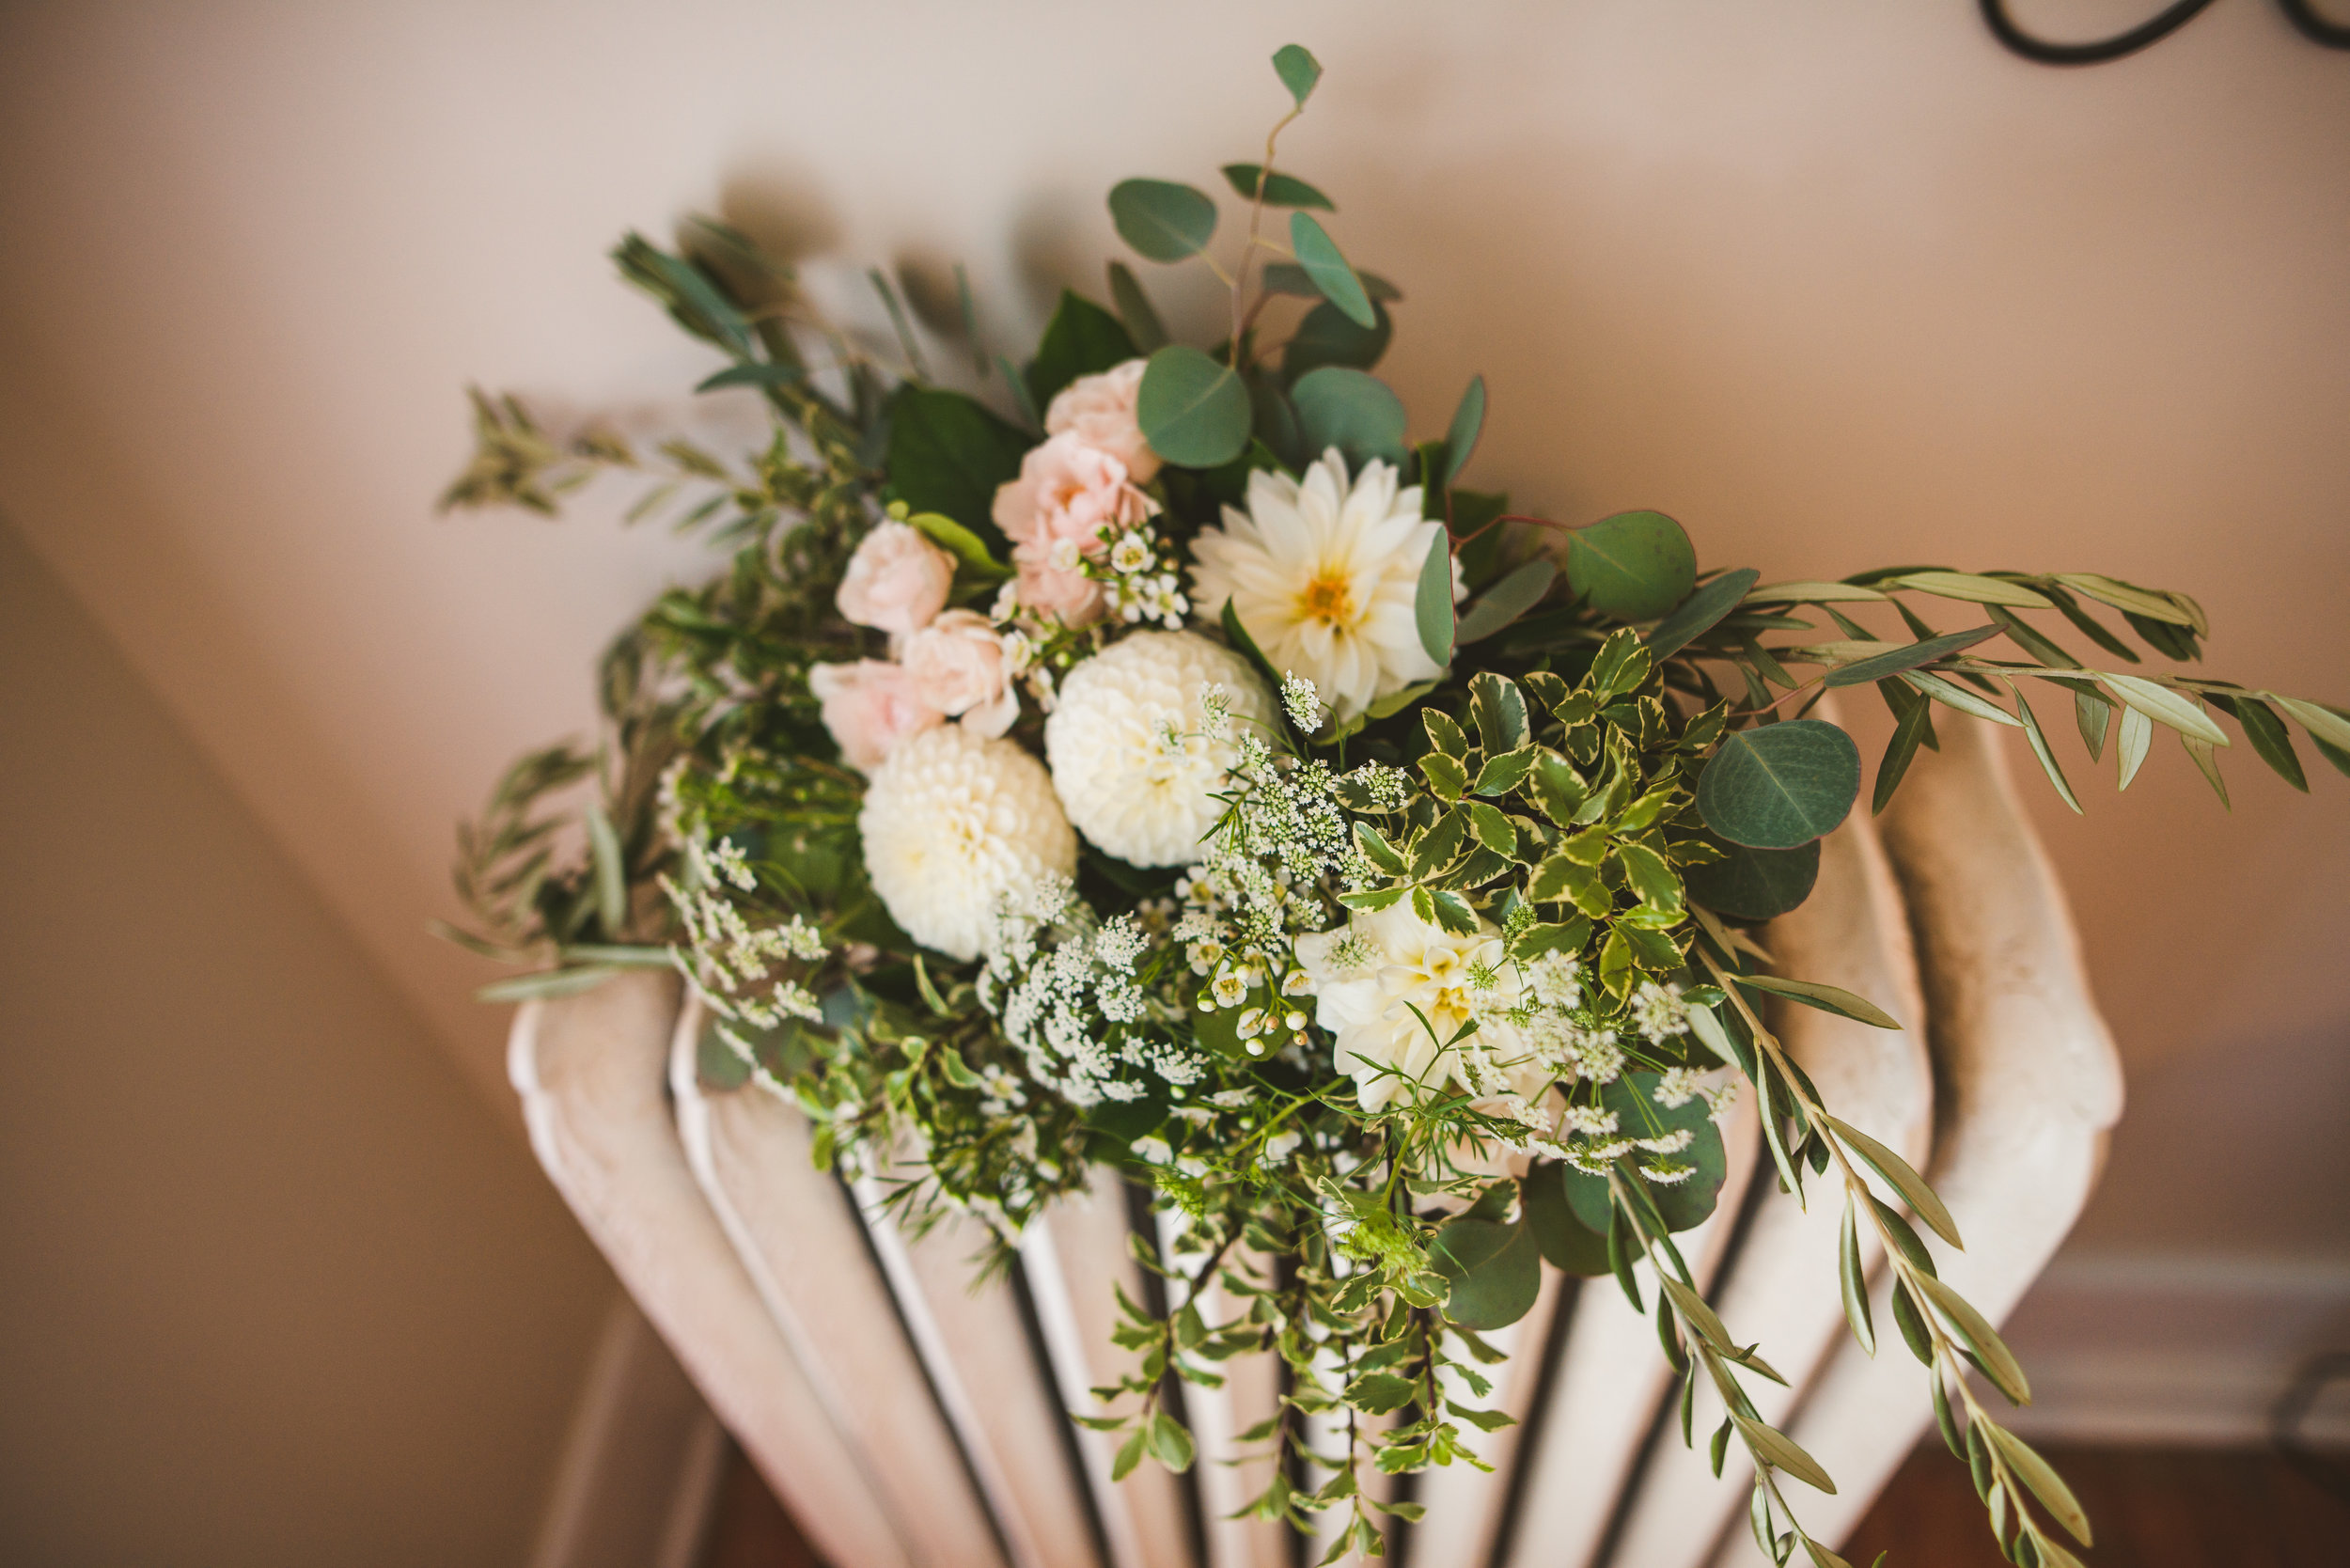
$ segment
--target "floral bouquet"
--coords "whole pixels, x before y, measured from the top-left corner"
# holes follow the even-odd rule
[[[1752,1453],[1757,1541],[1778,1560],[1841,1561],[1800,1526],[1784,1483],[1830,1481],[1744,1391],[1777,1373],[1710,1309],[1673,1239],[1711,1213],[1727,1174],[1716,1112],[1750,1093],[1779,1186],[1843,1206],[1842,1295],[1858,1342],[1876,1348],[1858,1235],[1882,1241],[1897,1328],[2013,1561],[2067,1565],[2090,1527],[2061,1479],[1978,1401],[1968,1372],[2020,1401],[2026,1377],[1985,1318],[1938,1278],[1916,1226],[1961,1245],[1945,1205],[1901,1156],[1839,1119],[1763,1021],[1764,996],[1896,1027],[1869,999],[1769,970],[1749,928],[1800,904],[1863,776],[1853,739],[1808,712],[1827,691],[1873,685],[1898,720],[1873,786],[1879,810],[1946,714],[2019,729],[2058,792],[2079,808],[2028,693],[2069,700],[2084,740],[2129,782],[2165,729],[2215,785],[2229,718],[2257,756],[2305,790],[2288,725],[2350,773],[2344,711],[2211,680],[2090,667],[2052,638],[2066,627],[2114,661],[2198,659],[2207,623],[2192,598],[2098,575],[1907,567],[1762,586],[1754,570],[1704,570],[1680,525],[1652,510],[1565,525],[1464,485],[1487,407],[1474,381],[1440,435],[1415,441],[1401,400],[1370,372],[1389,342],[1398,290],[1351,263],[1319,217],[1329,198],[1274,164],[1278,133],[1307,106],[1321,67],[1295,45],[1273,57],[1292,103],[1253,162],[1221,170],[1247,211],[1242,243],[1216,256],[1217,202],[1189,184],[1133,179],[1109,193],[1117,232],[1146,261],[1206,266],[1230,290],[1221,342],[1173,343],[1132,270],[1109,263],[1110,309],[1067,292],[1025,367],[986,352],[961,290],[965,392],[932,375],[895,288],[871,273],[895,344],[830,325],[786,269],[724,224],[694,222],[675,253],[629,236],[619,268],[724,362],[697,389],[755,388],[772,427],[756,449],[719,455],[679,438],[648,451],[596,429],[557,443],[514,400],[477,397],[478,452],[446,503],[538,509],[606,469],[654,480],[631,517],[667,510],[728,554],[718,577],[660,597],[603,661],[604,747],[525,757],[463,839],[457,879],[481,927],[457,939],[535,971],[486,992],[498,1000],[578,990],[630,965],[675,965],[713,1023],[710,1074],[749,1079],[814,1120],[818,1159],[881,1182],[900,1223],[973,1213],[1003,1244],[1107,1163],[1174,1217],[1168,1310],[1126,1302],[1119,1413],[1076,1418],[1123,1435],[1116,1469],[1194,1458],[1163,1390],[1244,1354],[1287,1363],[1280,1415],[1247,1436],[1279,1460],[1250,1512],[1306,1529],[1338,1510],[1333,1554],[1382,1547],[1361,1474],[1476,1462],[1473,1429],[1508,1420],[1444,1399],[1437,1374],[1478,1388],[1497,1354],[1479,1337],[1529,1310],[1547,1265],[1618,1281],[1686,1383],[1712,1386],[1729,1412],[1710,1449]],[[577,853],[539,803],[595,773]],[[1206,1322],[1194,1296],[1214,1279],[1239,1312]]]

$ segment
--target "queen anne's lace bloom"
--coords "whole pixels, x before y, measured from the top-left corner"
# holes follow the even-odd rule
[[[1043,737],[1054,783],[1073,824],[1103,851],[1136,866],[1193,865],[1204,855],[1200,841],[1224,809],[1216,798],[1239,752],[1232,729],[1247,730],[1249,723],[1228,726],[1224,736],[1212,736],[1207,722],[1210,687],[1221,685],[1230,716],[1262,726],[1274,719],[1270,696],[1251,667],[1235,653],[1196,634],[1150,632],[1133,635],[1075,667],[1065,680]]]
[[[1003,897],[1049,873],[1068,878],[1075,869],[1076,841],[1042,765],[1010,740],[979,738],[960,726],[942,726],[901,741],[873,776],[859,816],[868,873],[893,919],[922,945],[966,961],[980,955]]]
[[[1422,648],[1414,613],[1418,576],[1442,525],[1421,519],[1422,489],[1400,487],[1395,466],[1374,459],[1351,484],[1344,459],[1335,448],[1308,467],[1302,481],[1262,469],[1250,474],[1246,511],[1225,507],[1222,526],[1203,528],[1194,542],[1195,603],[1202,616],[1215,618],[1228,601],[1274,669],[1311,679],[1340,721],[1361,713],[1377,698],[1440,673]]]

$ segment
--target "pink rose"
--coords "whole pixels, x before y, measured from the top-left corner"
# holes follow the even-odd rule
[[[1057,616],[1071,628],[1088,625],[1101,617],[1105,608],[1103,584],[1085,575],[1073,563],[1056,565],[1055,556],[1074,557],[1075,551],[1026,541],[1015,546],[1011,556],[1018,573],[1014,586],[1019,603],[1029,609]]]
[[[1134,484],[1147,484],[1158,472],[1162,460],[1149,446],[1140,430],[1136,414],[1136,399],[1146,362],[1138,357],[1100,374],[1081,376],[1057,394],[1046,412],[1045,428],[1048,436],[1073,432],[1088,445],[1120,460]]]
[[[900,635],[910,635],[930,622],[947,602],[954,569],[953,558],[908,524],[890,520],[880,525],[861,541],[851,559],[835,602],[848,620]]]
[[[1087,443],[1075,431],[1054,435],[1025,455],[1019,478],[999,487],[993,508],[994,519],[1013,542],[1049,544],[1066,539],[1089,556],[1106,547],[1101,536],[1104,529],[1119,530],[1143,524],[1157,510],[1155,504],[1130,482],[1128,467],[1117,457]]]
[[[947,610],[907,642],[901,661],[920,701],[949,715],[959,715],[965,729],[989,737],[1002,735],[1018,716],[1018,697],[1011,691],[1002,640],[986,618],[973,611]]]
[[[819,664],[809,670],[809,687],[822,704],[822,719],[850,765],[868,774],[880,765],[899,741],[944,722],[944,712],[924,700],[907,668],[885,661],[865,660],[851,664]]]

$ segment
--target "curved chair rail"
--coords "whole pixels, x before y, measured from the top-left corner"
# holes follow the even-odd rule
[[[1149,1466],[1115,1483],[1103,1436],[1067,1419],[1118,1374],[1114,1288],[1149,1299],[1167,1284],[1136,1265],[1131,1248],[1170,1239],[1113,1174],[1032,1228],[1009,1273],[975,1289],[967,1267],[979,1237],[951,1224],[910,1241],[870,1200],[810,1162],[811,1133],[798,1110],[757,1088],[713,1092],[696,1074],[701,1021],[668,978],[640,975],[520,1011],[509,1060],[541,1163],[681,1361],[833,1568],[1296,1568],[1320,1557],[1277,1525],[1229,1517],[1262,1482],[1233,1442],[1280,1397],[1271,1358],[1235,1361],[1224,1388],[1181,1390],[1201,1462],[1181,1478]],[[2064,898],[2009,785],[1997,732],[1961,719],[1942,725],[1942,752],[1921,754],[1882,830],[1856,815],[1826,840],[1816,894],[1764,936],[1778,964],[1872,997],[1906,1026],[1896,1035],[1794,1007],[1774,1022],[1838,1113],[1928,1168],[1972,1247],[1936,1262],[1996,1322],[2011,1309],[2086,1202],[2121,1096],[2118,1060],[2090,996]],[[1746,1478],[1683,1450],[1653,1328],[1612,1290],[1549,1274],[1534,1312],[1495,1339],[1512,1354],[1486,1402],[1520,1419],[1481,1445],[1493,1473],[1461,1466],[1392,1482],[1427,1512],[1397,1531],[1388,1568],[1686,1568],[1760,1560],[1744,1529]],[[1724,1122],[1733,1170],[1716,1215],[1684,1247],[1734,1335],[1762,1342],[1794,1387],[1755,1394],[1839,1479],[1838,1495],[1801,1498],[1807,1525],[1825,1540],[1848,1530],[1925,1425],[1924,1376],[1898,1347],[1871,1361],[1845,1334],[1834,1264],[1839,1209],[1786,1200],[1761,1156],[1754,1110],[1742,1101]]]

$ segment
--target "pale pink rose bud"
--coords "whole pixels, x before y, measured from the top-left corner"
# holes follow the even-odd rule
[[[1054,397],[1045,416],[1046,434],[1075,433],[1083,442],[1120,460],[1136,484],[1147,484],[1158,472],[1162,463],[1141,433],[1136,414],[1136,400],[1146,361],[1137,357],[1099,374],[1079,377]]]
[[[809,669],[809,687],[821,702],[822,721],[850,765],[867,774],[878,767],[901,740],[944,722],[942,710],[923,699],[911,674],[901,666],[885,661],[864,660],[850,664],[820,664]]]
[[[1019,604],[1032,611],[1057,616],[1070,627],[1082,627],[1099,619],[1106,606],[1102,584],[1074,570],[1054,565],[1052,546],[1030,542],[1016,545],[1012,558],[1018,573],[1015,583]]]
[[[910,635],[928,623],[946,604],[954,572],[953,558],[908,524],[890,520],[880,525],[861,541],[851,559],[837,595],[837,605],[847,620],[900,635]]]
[[[1070,539],[1089,556],[1104,549],[1104,529],[1120,530],[1142,524],[1159,509],[1131,482],[1127,467],[1118,457],[1086,443],[1075,431],[1052,436],[1025,455],[1019,478],[999,487],[993,508],[994,520],[1015,543]]]
[[[986,618],[970,610],[947,610],[907,642],[902,661],[920,700],[951,716],[960,715],[965,728],[990,736],[1002,734],[1017,716],[1017,698],[1009,691],[1009,672],[1003,641]]]

